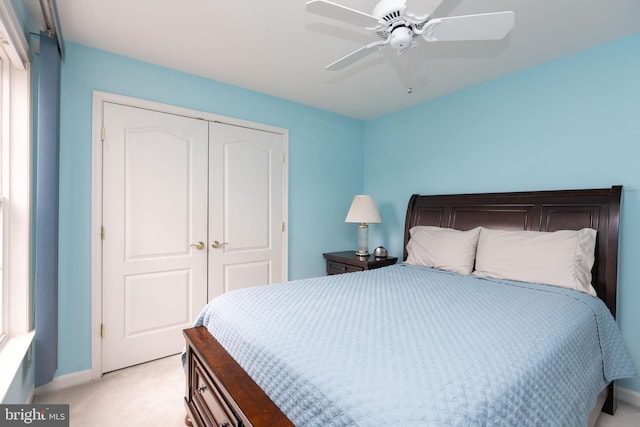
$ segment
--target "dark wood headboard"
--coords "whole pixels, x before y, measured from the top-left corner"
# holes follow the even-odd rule
[[[592,228],[597,230],[597,236],[594,266],[592,272],[592,283],[598,295],[606,304],[615,317],[616,311],[617,266],[620,205],[622,186],[614,186],[609,189],[571,190],[450,195],[413,195],[410,199],[407,210],[404,241],[404,260],[407,258],[406,245],[410,237],[409,230],[416,225],[427,225],[465,230],[481,226],[494,229],[513,230],[554,231],[564,229],[577,230],[583,228]]]

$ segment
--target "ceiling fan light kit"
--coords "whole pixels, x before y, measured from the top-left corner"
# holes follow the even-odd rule
[[[418,45],[413,39],[421,36],[426,42],[485,40],[499,40],[506,36],[514,26],[514,13],[509,11],[449,17],[435,18],[431,16],[443,0],[424,0],[430,10],[429,14],[419,16],[407,11],[406,0],[381,0],[374,8],[371,14],[363,12],[325,0],[311,0],[306,3],[306,11],[362,27],[375,33],[381,40],[373,42],[343,57],[327,66],[327,70],[340,70],[389,44],[400,55]]]
[[[412,31],[408,27],[402,26],[395,28],[391,33],[390,46],[399,51],[403,51],[411,46],[413,35]]]

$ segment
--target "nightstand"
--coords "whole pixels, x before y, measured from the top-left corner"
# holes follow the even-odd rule
[[[372,255],[365,257],[356,256],[355,251],[341,251],[343,252],[324,253],[323,255],[326,260],[326,267],[327,275],[331,275],[368,270],[396,264],[398,258],[394,257],[378,258]]]

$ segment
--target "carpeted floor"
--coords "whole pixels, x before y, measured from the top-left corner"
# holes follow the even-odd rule
[[[183,401],[185,390],[185,380],[179,356],[177,355],[106,374],[99,380],[62,390],[48,392],[37,396],[34,403],[65,403],[70,405],[70,427],[179,427],[184,426],[185,411]],[[640,426],[640,408],[620,402],[615,416],[601,414],[596,427],[633,427]]]
[[[68,403],[70,407],[70,427],[137,427],[141,426],[174,427],[184,426],[185,411],[183,401],[185,393],[185,379],[179,355],[177,355],[105,374],[102,378],[89,383],[61,390],[47,392],[36,396],[34,403]]]

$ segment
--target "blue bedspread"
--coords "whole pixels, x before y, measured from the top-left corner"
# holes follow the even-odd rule
[[[564,426],[584,426],[598,394],[609,381],[636,375],[614,319],[600,299],[570,290],[549,286],[478,278],[407,265],[397,265],[364,272],[308,279],[235,291],[216,298],[203,311],[194,325],[204,325],[297,426]]]

